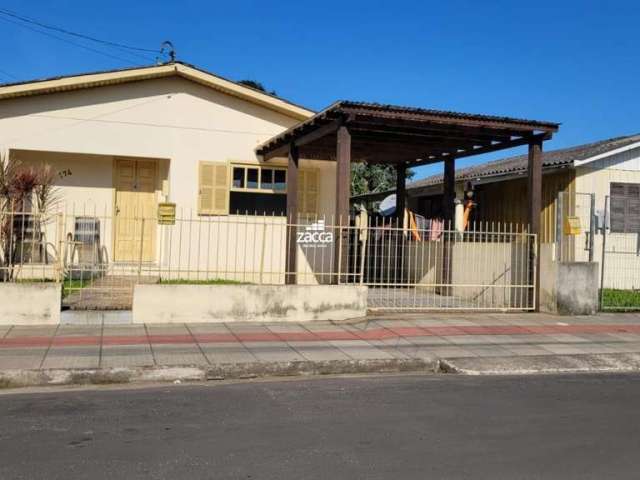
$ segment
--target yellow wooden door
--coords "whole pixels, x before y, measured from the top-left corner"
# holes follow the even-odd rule
[[[156,165],[154,161],[123,159],[117,159],[115,166],[115,181],[116,185],[115,206],[115,227],[114,260],[120,262],[135,262],[141,258],[145,262],[154,261],[156,221]]]

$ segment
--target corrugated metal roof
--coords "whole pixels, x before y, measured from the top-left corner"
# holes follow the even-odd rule
[[[331,106],[334,108],[346,108],[356,110],[360,108],[367,113],[383,113],[414,114],[418,116],[431,116],[454,119],[483,120],[493,122],[522,124],[529,126],[539,126],[542,128],[556,128],[561,124],[554,122],[542,121],[494,115],[463,113],[464,112],[448,111],[415,107],[401,106],[389,104],[383,104],[371,102],[351,101],[342,100]]]
[[[640,134],[618,137],[592,143],[561,149],[543,152],[543,168],[548,169],[569,166],[575,161],[584,160],[640,141]],[[462,181],[521,172],[526,171],[528,158],[526,154],[489,162],[461,169],[456,171],[456,180]],[[443,180],[443,174],[438,174],[408,184],[407,189],[413,189],[441,184]]]

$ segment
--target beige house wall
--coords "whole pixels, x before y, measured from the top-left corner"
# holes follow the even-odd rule
[[[604,211],[606,197],[610,195],[610,184],[618,182],[623,183],[635,183],[640,184],[640,148],[635,148],[576,167],[576,193],[595,193],[596,210]],[[604,283],[605,288],[630,289],[640,289],[640,257],[636,253],[638,235],[634,233],[608,233],[607,240],[607,250]],[[602,244],[603,236],[599,233],[594,236],[594,260],[602,263]],[[577,261],[587,261],[587,254],[580,244],[575,246],[575,257]]]
[[[158,226],[155,235],[158,266],[179,265],[185,275],[199,277],[201,271],[210,268],[213,254],[231,263],[230,251],[247,252],[242,264],[236,262],[225,270],[230,278],[248,281],[257,281],[244,275],[246,271],[284,272],[284,219],[268,219],[272,225],[264,230],[264,219],[257,217],[224,216],[226,227],[210,230],[211,223],[220,224],[221,218],[198,215],[198,166],[200,161],[260,164],[253,150],[257,145],[297,123],[299,119],[220,92],[180,77],[168,77],[102,87],[2,100],[0,112],[0,148],[25,164],[50,163],[58,176],[56,180],[66,213],[95,215],[103,219],[102,243],[112,251],[113,235],[110,222],[114,213],[114,159],[120,157],[157,161],[156,200],[177,203],[177,215],[185,221],[174,226]],[[301,160],[300,167],[320,170],[318,216],[329,221],[335,209],[335,162]],[[299,270],[304,272],[317,267],[300,248],[299,253]],[[286,166],[286,159],[281,158],[263,164]],[[61,235],[73,232],[73,222],[68,221]],[[283,275],[272,276],[274,283],[282,283]],[[264,253],[255,253],[256,249],[264,243]],[[212,250],[203,254],[207,244]]]

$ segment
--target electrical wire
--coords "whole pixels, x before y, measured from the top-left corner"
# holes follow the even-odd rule
[[[95,42],[114,47],[144,52],[155,53],[159,53],[159,49],[152,49],[136,47],[120,43],[100,39],[61,28],[43,23],[33,18],[26,17],[6,9],[0,9],[0,14],[12,17],[22,21],[36,25],[40,27]]]
[[[26,29],[58,40],[95,53],[114,59],[133,65],[138,65],[138,64],[130,60],[86,46],[52,34],[9,19],[8,18],[0,17],[0,20],[19,26]]]
[[[4,70],[0,69],[0,74],[6,78],[10,80],[17,80],[20,79],[16,76]]]

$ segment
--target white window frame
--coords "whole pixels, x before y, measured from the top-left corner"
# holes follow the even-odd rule
[[[230,166],[231,169],[230,174],[230,191],[241,192],[247,192],[271,194],[287,194],[287,184],[288,176],[287,167],[275,166],[266,166],[253,164],[235,163],[231,163]],[[285,175],[285,186],[283,190],[273,189],[265,189],[261,188],[262,180],[262,171],[264,170],[283,171]],[[258,170],[258,188],[247,188],[248,169],[254,169]],[[233,185],[234,179],[234,168],[240,168],[244,169],[244,187],[236,187]]]

